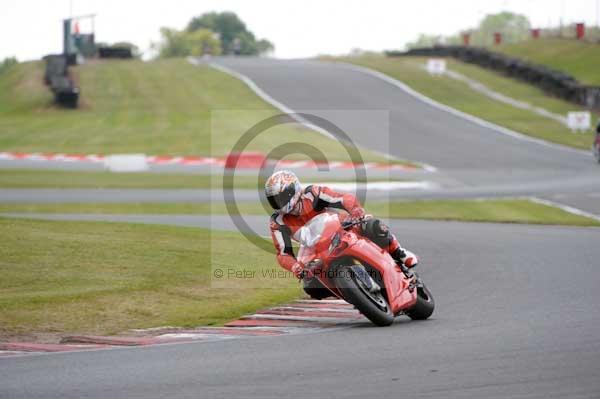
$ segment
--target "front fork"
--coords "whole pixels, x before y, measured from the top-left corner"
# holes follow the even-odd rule
[[[368,289],[372,293],[376,293],[381,291],[381,288],[363,267],[359,265],[353,266],[351,268],[353,272],[357,277],[362,282],[366,289]]]
[[[399,263],[397,263],[397,264],[401,271],[409,281],[408,291],[412,293],[417,286],[418,286],[419,280],[418,275],[410,268],[406,266],[401,262]]]

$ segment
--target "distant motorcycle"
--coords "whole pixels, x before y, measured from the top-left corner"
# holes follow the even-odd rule
[[[392,324],[395,316],[405,314],[414,320],[425,320],[433,313],[435,305],[431,293],[420,278],[414,271],[406,269],[402,270],[387,252],[369,240],[352,231],[353,227],[364,222],[364,219],[352,219],[341,221],[339,213],[325,212],[314,217],[298,231],[300,246],[298,254],[298,261],[305,265],[305,279],[316,279],[334,295],[352,304],[366,317],[377,326],[386,326]]]
[[[600,164],[600,123],[597,128],[595,139],[593,144],[592,147],[593,152],[596,159]]]

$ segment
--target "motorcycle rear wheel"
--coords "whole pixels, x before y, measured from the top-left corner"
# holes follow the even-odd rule
[[[394,320],[394,316],[392,312],[389,304],[380,291],[376,294],[372,293],[368,293],[357,278],[355,274],[349,266],[340,267],[336,281],[336,286],[342,294],[345,300],[355,306],[358,310],[374,324],[378,326],[388,326],[392,324]]]

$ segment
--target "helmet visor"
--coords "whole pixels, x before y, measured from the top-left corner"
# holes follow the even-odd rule
[[[286,206],[294,196],[296,192],[294,184],[290,184],[281,192],[275,195],[271,196],[267,196],[267,199],[271,207],[276,210],[280,210]]]

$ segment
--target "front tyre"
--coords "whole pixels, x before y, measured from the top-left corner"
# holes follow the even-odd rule
[[[383,295],[380,289],[373,290],[368,281],[366,281],[363,272],[367,273],[361,266],[345,266],[338,269],[338,275],[336,278],[336,285],[345,300],[353,305],[366,317],[373,323],[378,326],[388,326],[392,324],[394,320],[394,316],[387,301]],[[366,278],[369,278],[368,273]],[[360,270],[356,269],[360,267]]]
[[[303,288],[306,294],[308,294],[311,298],[317,300],[321,300],[333,296],[332,292],[319,282],[317,278],[314,277],[310,279],[303,279]]]
[[[406,315],[410,317],[413,320],[424,320],[430,317],[434,310],[435,306],[434,298],[429,290],[417,275],[417,300],[415,304],[409,310],[405,311]]]

